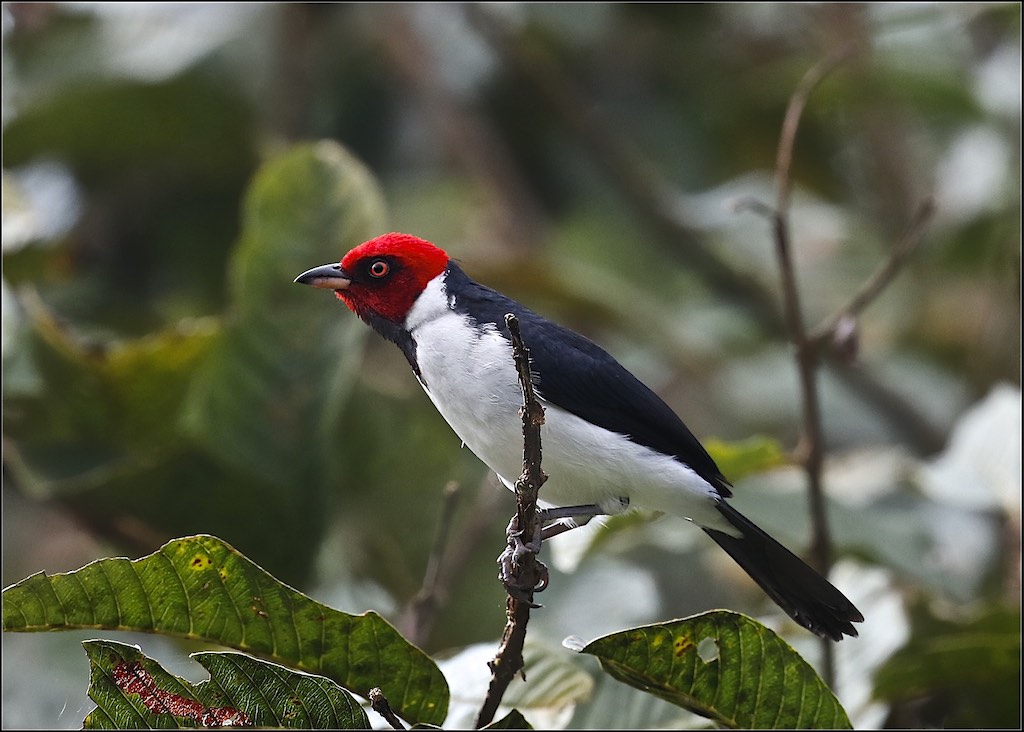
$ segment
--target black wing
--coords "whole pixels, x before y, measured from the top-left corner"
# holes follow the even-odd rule
[[[503,316],[511,312],[518,317],[524,342],[530,351],[536,389],[545,400],[590,422],[678,460],[691,468],[725,497],[731,496],[729,484],[703,446],[668,405],[599,346],[583,336],[547,320],[510,299],[469,279],[458,266],[451,263],[447,280],[451,292],[459,292],[454,308],[486,323],[492,323],[508,336]]]

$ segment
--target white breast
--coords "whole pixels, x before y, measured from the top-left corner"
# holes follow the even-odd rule
[[[469,317],[451,310],[440,276],[430,283],[409,313],[405,324],[414,339],[421,383],[432,402],[467,447],[511,488],[523,468],[523,440],[519,412],[523,398],[509,343],[492,324],[479,329]],[[692,470],[678,461],[590,423],[550,403],[545,403],[545,423],[542,429],[542,466],[549,477],[540,493],[545,504],[562,506],[598,504],[607,512],[621,510],[620,498],[627,498],[632,506],[667,512],[713,526],[721,522],[714,505],[715,490]]]

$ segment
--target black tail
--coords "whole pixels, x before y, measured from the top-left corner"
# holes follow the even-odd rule
[[[730,524],[742,533],[741,539],[714,529],[704,529],[757,583],[769,596],[799,624],[820,636],[840,641],[844,634],[855,637],[859,634],[851,623],[864,621],[863,615],[844,595],[823,577],[752,522],[722,500],[717,507]]]

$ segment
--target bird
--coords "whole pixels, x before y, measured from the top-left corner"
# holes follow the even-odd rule
[[[522,340],[530,354],[531,381],[545,414],[542,428],[543,468],[548,477],[541,488],[540,502],[556,516],[615,514],[639,508],[681,517],[699,526],[798,624],[823,638],[837,641],[858,635],[853,623],[863,622],[863,615],[840,590],[729,503],[733,488],[707,451],[671,407],[595,342],[536,313],[520,303],[474,280],[442,248],[412,234],[389,232],[355,246],[339,262],[313,267],[294,278],[296,283],[329,290],[368,326],[400,349],[430,401],[462,441],[511,490],[523,467],[522,393],[505,316],[510,313],[518,318]]]

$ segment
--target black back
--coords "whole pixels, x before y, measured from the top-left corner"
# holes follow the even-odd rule
[[[680,461],[691,468],[725,497],[732,495],[728,483],[702,445],[670,407],[598,345],[581,335],[547,320],[505,296],[472,280],[454,263],[449,263],[446,281],[450,298],[454,296],[454,309],[473,318],[480,324],[494,324],[505,336],[510,337],[504,321],[506,313],[514,313],[518,319],[524,343],[530,352],[536,390],[543,399],[585,420]]]

